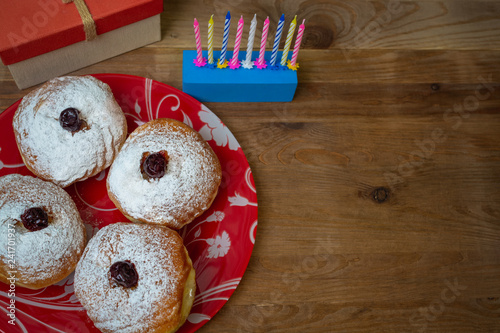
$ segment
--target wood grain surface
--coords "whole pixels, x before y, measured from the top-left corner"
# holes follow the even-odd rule
[[[171,0],[165,2],[165,11],[162,15],[162,41],[86,68],[73,74],[104,73],[121,73],[145,76],[182,89],[182,48],[194,49],[192,20],[207,21],[211,14],[220,22],[228,10],[249,20],[255,12],[261,20],[268,15],[274,28],[281,13],[306,20],[306,30],[299,58],[299,85],[292,103],[205,103],[232,131],[246,153],[254,174],[259,199],[259,224],[254,252],[241,284],[225,306],[199,332],[500,332],[500,1],[490,0],[461,1],[445,0],[397,1],[339,0],[247,1]],[[6,67],[0,67],[0,111],[28,93],[17,89]],[[214,46],[221,44],[222,24],[215,26]],[[230,36],[237,32],[234,24]]]

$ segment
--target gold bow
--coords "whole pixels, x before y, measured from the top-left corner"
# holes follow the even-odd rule
[[[62,0],[65,4],[69,3],[74,2],[75,5],[81,17],[83,24],[86,40],[89,41],[95,39],[97,35],[95,23],[89,10],[84,0]]]

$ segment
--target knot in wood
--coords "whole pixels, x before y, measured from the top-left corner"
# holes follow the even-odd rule
[[[372,199],[377,203],[382,203],[386,201],[389,197],[389,193],[390,193],[389,189],[388,189],[384,187],[377,187],[372,193]]]

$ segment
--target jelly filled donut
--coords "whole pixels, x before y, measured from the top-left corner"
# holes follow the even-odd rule
[[[85,229],[75,204],[67,193],[59,187],[51,183],[29,176],[23,176],[16,174],[0,177],[0,281],[10,284],[15,279],[15,283],[20,286],[32,289],[39,289],[58,282],[69,275],[74,269],[85,248]]]
[[[75,271],[74,286],[76,295],[96,327],[105,333],[118,332],[122,333],[143,332],[153,333],[158,332],[165,333],[174,332],[185,322],[192,306],[196,289],[195,274],[192,263],[180,237],[176,231],[165,227],[156,225],[125,223],[115,223],[102,228],[90,241]]]
[[[137,128],[130,134],[110,169],[107,180],[108,193],[110,198],[124,215],[132,221],[158,224],[178,229],[190,222],[209,208],[217,193],[221,180],[221,169],[219,161],[212,149],[199,133],[183,123],[173,119],[161,118],[149,122]]]
[[[63,187],[95,175],[110,166],[126,137],[127,127],[125,116],[115,99],[108,85],[91,76],[67,76],[53,79],[25,96],[19,106],[14,116],[13,125],[16,141],[22,157],[29,170],[42,179],[51,181]]]

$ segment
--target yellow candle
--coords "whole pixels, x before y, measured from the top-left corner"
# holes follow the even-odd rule
[[[208,26],[208,62],[209,64],[213,64],[214,63],[213,52],[213,36],[214,26],[213,15],[212,15],[209,21]]]
[[[288,55],[293,37],[296,25],[296,20],[297,16],[296,15],[290,25],[287,36],[285,46],[283,51],[281,60],[280,65],[285,66]]]

